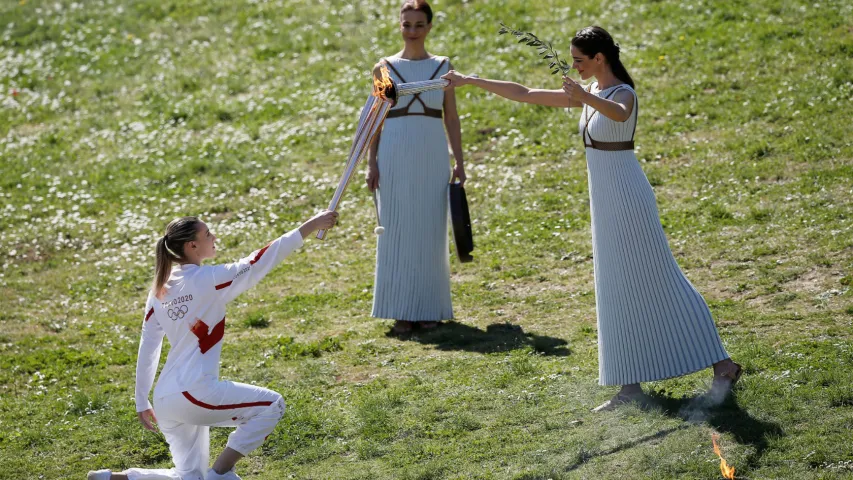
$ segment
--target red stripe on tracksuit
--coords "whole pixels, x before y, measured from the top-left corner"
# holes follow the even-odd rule
[[[269,406],[274,403],[270,401],[265,401],[246,403],[233,404],[217,405],[213,405],[202,402],[193,397],[187,390],[181,393],[192,403],[200,407],[211,410],[225,410],[261,406]]]
[[[270,245],[266,245],[268,246],[263,247],[249,263],[251,265],[253,265],[259,261],[265,252],[266,252]],[[234,281],[229,281],[215,286],[215,289],[218,290],[229,287]]]
[[[266,246],[260,250],[253,260],[250,261],[250,265],[254,265],[256,262],[260,260],[260,259],[269,247],[271,245]]]
[[[225,328],[225,317],[220,322],[216,324],[212,330],[208,334],[208,325],[204,323],[201,319],[197,319],[195,323],[191,327],[191,331],[199,340],[199,346],[202,354],[205,353],[221,341],[224,336]]]
[[[145,322],[147,322],[153,314],[154,312],[154,308],[152,307],[148,312],[145,317]]]

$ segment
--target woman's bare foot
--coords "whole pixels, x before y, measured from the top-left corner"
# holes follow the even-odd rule
[[[731,391],[733,387],[741,377],[743,370],[741,366],[730,359],[726,359],[716,363],[713,365],[714,373],[714,377],[711,388],[706,395],[709,399],[717,403],[722,402]]]
[[[628,385],[624,385],[616,395],[610,399],[592,410],[594,413],[613,410],[618,407],[625,404],[637,402],[642,402],[645,396],[641,388],[640,384],[632,384]]]
[[[713,368],[715,377],[726,377],[731,379],[735,382],[737,381],[735,378],[739,379],[742,372],[742,367],[729,358],[713,364]]]

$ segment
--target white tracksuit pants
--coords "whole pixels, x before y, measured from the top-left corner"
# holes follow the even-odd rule
[[[220,381],[210,386],[170,395],[153,401],[159,428],[169,445],[175,467],[171,469],[127,469],[128,480],[203,480],[209,466],[209,426],[237,428],[229,437],[227,446],[244,455],[259,447],[274,428],[283,415],[285,404],[280,394],[265,388],[228,381]]]

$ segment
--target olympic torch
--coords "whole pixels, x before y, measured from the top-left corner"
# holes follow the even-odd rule
[[[374,87],[372,92],[361,112],[356,132],[347,160],[344,171],[327,210],[336,211],[343,195],[361,159],[381,127],[388,113],[400,98],[418,93],[446,88],[449,82],[441,79],[396,84],[391,78],[386,67],[382,66],[380,70],[381,78],[374,78]],[[319,230],[316,238],[323,240],[326,235],[326,230]]]

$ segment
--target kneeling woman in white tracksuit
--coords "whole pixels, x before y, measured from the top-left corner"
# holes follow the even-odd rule
[[[88,473],[88,480],[200,480],[239,479],[232,469],[238,460],[261,445],[283,415],[285,406],[281,395],[268,389],[219,379],[219,361],[225,327],[225,305],[257,283],[290,253],[303,244],[303,239],[316,230],[330,228],[336,221],[337,213],[325,211],[316,215],[297,229],[283,235],[265,247],[234,263],[202,267],[203,260],[214,257],[216,238],[203,222],[194,217],[182,217],[171,222],[156,247],[156,270],[154,284],[146,304],[136,372],[136,409],[144,428],[155,431],[155,421],[169,445],[175,467],[171,469],[130,469],[120,473],[111,473],[108,469]],[[209,471],[209,426],[236,427],[224,450]],[[171,348],[154,391],[154,408],[148,399],[157,369],[164,334],[168,337]]]

